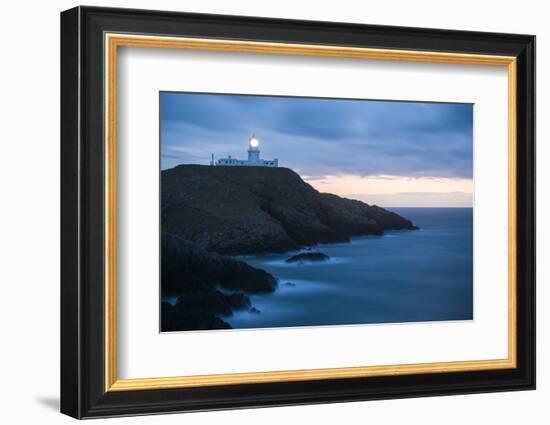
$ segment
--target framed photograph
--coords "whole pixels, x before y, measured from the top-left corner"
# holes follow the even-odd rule
[[[61,13],[61,191],[62,197],[61,356],[61,412],[80,418],[535,389],[535,152],[535,36],[120,9],[79,7]]]

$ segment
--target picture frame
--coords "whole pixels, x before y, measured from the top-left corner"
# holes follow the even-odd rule
[[[535,389],[535,37],[530,35],[489,33],[184,13],[80,6],[61,13],[61,412],[76,418],[85,418],[367,400]],[[275,56],[394,61],[404,63],[483,65],[506,68],[508,89],[508,209],[492,213],[508,217],[508,248],[507,317],[508,357],[499,359],[468,360],[371,366],[337,367],[160,377],[151,376],[122,380],[117,373],[117,344],[121,332],[117,325],[117,221],[117,202],[122,188],[117,186],[117,121],[121,114],[117,100],[117,54],[121,47],[224,52],[228,54],[266,54]]]

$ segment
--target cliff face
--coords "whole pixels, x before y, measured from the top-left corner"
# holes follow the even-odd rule
[[[375,206],[370,206],[360,201],[345,199],[334,195],[320,193],[302,180],[298,174],[286,168],[236,167],[214,167],[195,165],[182,165],[162,172],[162,230],[192,243],[207,251],[232,255],[271,252],[281,252],[306,245],[348,241],[351,236],[362,235],[381,235],[385,229],[415,229],[410,221],[396,214]]]
[[[219,317],[231,316],[234,311],[253,309],[249,297],[244,294],[273,292],[277,286],[276,279],[266,271],[254,268],[245,263],[229,257],[205,251],[183,240],[168,234],[162,234],[162,243],[161,271],[162,281],[161,287],[163,297],[172,297],[178,299],[174,305],[164,302],[162,304],[161,326],[163,331],[225,329],[231,326]]]
[[[177,300],[173,304],[162,302],[161,325],[163,331],[222,329],[231,326],[221,318],[233,315],[233,311],[244,310],[261,313],[253,307],[247,294],[274,292],[277,286],[277,280],[266,271],[257,269],[227,255],[253,254],[269,252],[281,252],[319,243],[343,242],[356,235],[379,235],[389,229],[415,229],[414,225],[407,219],[378,207],[328,194],[319,193],[292,171],[286,168],[214,167],[195,165],[182,165],[162,172],[161,215],[162,240],[161,247],[161,285],[163,297]]]

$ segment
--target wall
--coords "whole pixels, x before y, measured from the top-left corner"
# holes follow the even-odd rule
[[[70,1],[55,0],[47,2],[11,2],[3,4],[0,29],[2,36],[2,62],[0,84],[1,102],[0,175],[2,199],[0,234],[2,260],[0,270],[3,292],[0,298],[0,321],[2,332],[0,370],[1,414],[3,423],[70,423],[71,419],[58,414],[58,354],[59,213],[59,12],[77,4]],[[547,422],[550,415],[543,403],[550,398],[550,350],[548,326],[550,316],[547,309],[550,294],[547,285],[550,277],[548,264],[550,229],[547,219],[538,222],[538,249],[540,262],[538,268],[538,390],[534,392],[507,393],[265,409],[134,418],[115,420],[108,423],[160,423],[216,424],[297,423],[307,421],[330,424],[339,422],[354,423],[464,424],[468,422],[509,424],[527,421],[534,424]],[[464,0],[460,2],[423,1],[365,2],[343,0],[336,2],[278,0],[269,2],[239,0],[135,1],[98,1],[96,5],[130,7],[369,23],[504,32],[532,33],[538,35],[538,155],[539,161],[549,157],[549,123],[544,118],[550,114],[548,99],[550,67],[550,32],[543,2],[526,0],[521,2],[499,1],[484,2]],[[550,167],[539,167],[538,217],[549,217],[550,203],[544,182],[550,180]]]

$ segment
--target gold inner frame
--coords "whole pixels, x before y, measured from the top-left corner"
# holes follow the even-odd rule
[[[516,206],[516,81],[516,57],[470,54],[348,47],[244,41],[153,36],[106,33],[105,38],[105,171],[105,302],[105,391],[122,391],[279,382],[400,375],[423,373],[441,373],[516,368],[516,255],[517,251]],[[371,366],[223,374],[121,379],[117,378],[116,270],[117,260],[116,226],[117,196],[116,166],[117,80],[117,50],[119,46],[239,52],[270,54],[313,56],[402,61],[501,66],[507,67],[508,77],[508,356],[504,359],[443,362]]]

